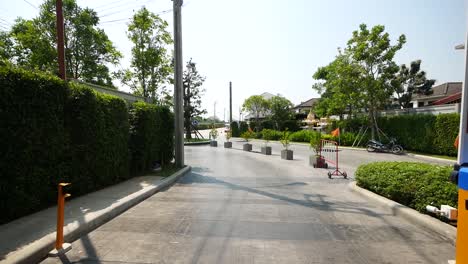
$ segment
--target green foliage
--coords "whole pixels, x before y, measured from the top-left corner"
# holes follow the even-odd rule
[[[106,64],[116,64],[122,56],[116,49],[103,30],[98,28],[99,18],[97,14],[94,10],[87,8],[83,8],[77,5],[76,0],[63,0],[63,9],[65,29],[65,50],[67,77],[93,83],[113,87],[111,80],[110,71]],[[57,73],[56,30],[56,18],[54,15],[56,0],[46,0],[40,7],[39,16],[31,20],[18,19],[13,26],[9,36],[14,40],[13,55],[10,60],[20,66],[30,69],[37,69],[51,73]]]
[[[288,150],[290,143],[290,132],[287,130],[286,130],[282,132],[282,136],[280,140],[281,143],[286,150]]]
[[[168,164],[173,158],[173,147],[174,143],[173,134],[173,126],[174,118],[167,106],[158,106],[136,101],[132,106],[130,110],[129,120],[130,124],[130,148],[132,160],[131,165],[131,170],[132,174],[139,174],[144,173],[151,169],[157,161],[162,164]]]
[[[460,115],[455,113],[450,114],[441,114],[436,116],[436,118],[433,129],[430,134],[433,138],[433,151],[428,153],[439,154],[453,156],[457,156],[457,150],[454,146],[455,140],[459,132],[460,120]]]
[[[205,77],[202,77],[198,72],[196,67],[196,63],[190,59],[186,66],[183,77],[183,85],[184,91],[183,95],[184,105],[184,126],[186,133],[185,138],[189,139],[192,138],[192,121],[194,117],[200,116],[207,113],[207,111],[201,107],[201,96],[205,90],[201,87],[205,81]]]
[[[457,208],[457,201],[458,193],[457,186],[448,180],[448,176],[452,169],[447,166],[440,166],[421,163],[397,162],[378,162],[360,166],[356,172],[356,178],[358,186],[364,188],[424,213],[426,205],[432,205],[440,207],[443,203]]]
[[[218,136],[218,130],[214,127],[216,126],[213,126],[209,133],[210,137],[214,140],[216,140],[216,139]]]
[[[231,121],[230,127],[231,133],[232,131],[232,136],[235,137],[239,137],[241,133],[240,132],[238,122],[233,121],[232,123]]]
[[[298,131],[301,129],[297,120],[284,120],[286,121],[279,122],[279,130],[284,131],[284,130],[288,130],[293,132]]]
[[[92,89],[82,85],[70,83],[70,93],[67,100],[65,110],[65,127],[69,136],[69,156],[71,169],[68,180],[73,183],[70,190],[76,195],[80,195],[103,187],[122,180],[128,176],[128,133],[129,127],[126,103],[121,99],[111,96],[97,93]]]
[[[294,106],[291,101],[281,96],[278,95],[273,97],[269,100],[268,101],[270,113],[270,117],[269,118],[275,123],[279,123],[285,120],[289,120],[293,118],[293,114],[290,108]],[[271,127],[269,128],[273,128],[275,127]]]
[[[240,134],[241,134],[249,130],[249,126],[245,121],[241,121],[239,124],[239,128]]]
[[[70,191],[74,197],[114,184],[130,177],[129,169],[130,163],[134,173],[144,172],[153,166],[156,160],[166,164],[173,159],[173,117],[168,108],[139,103],[132,109],[130,129],[127,105],[123,99],[99,93],[84,85],[72,83],[65,83],[57,78],[10,67],[0,67],[0,117],[3,123],[0,127],[1,147],[3,154],[0,164],[1,175],[0,180],[0,209],[3,213],[0,217],[0,224],[39,210],[56,202],[56,190],[58,182],[71,182]]]
[[[310,140],[310,146],[311,148],[317,156],[319,155],[321,148],[321,143],[322,137],[321,133],[317,132],[313,132],[311,135]]]
[[[56,185],[69,171],[67,164],[67,138],[64,127],[64,115],[65,103],[68,92],[65,84],[57,78],[44,75],[6,67],[0,67],[0,118],[1,122],[0,129],[0,147],[2,154],[0,161],[0,212],[0,224],[43,208],[56,199]]]
[[[249,130],[247,131],[246,131],[241,134],[241,139],[242,137],[245,141],[246,139],[246,142],[250,142],[248,141],[256,135],[253,134],[255,133]]]
[[[257,132],[260,130],[259,125],[259,119],[260,115],[265,114],[266,112],[269,108],[269,101],[268,101],[261,96],[259,95],[253,95],[245,100],[242,107],[243,107],[243,111],[249,112],[251,115],[255,117],[255,129]]]
[[[168,83],[173,70],[171,66],[171,57],[169,54],[168,47],[172,42],[171,34],[167,31],[168,23],[155,14],[151,12],[144,6],[134,14],[128,26],[127,36],[133,44],[132,51],[131,65],[130,68],[119,72],[118,77],[136,93],[159,102],[164,101],[165,95],[168,91],[165,91],[164,84]]]
[[[263,120],[260,124],[261,128],[264,129],[275,129],[276,126],[275,121],[271,120]]]
[[[199,130],[204,130],[211,129],[213,127],[213,123],[200,123],[195,127]],[[220,128],[225,127],[225,124],[223,123],[215,123],[214,126],[216,128]]]
[[[311,140],[315,135],[316,134],[318,134],[318,132],[307,130],[301,130],[290,134],[290,140],[294,142],[310,142]]]
[[[263,129],[261,132],[262,137],[263,139],[268,141],[275,140],[280,140],[282,136],[282,133],[279,131],[274,130],[270,129]]]

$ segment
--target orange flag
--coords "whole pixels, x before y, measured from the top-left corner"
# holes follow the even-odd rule
[[[340,132],[339,128],[336,129],[331,132],[331,135],[334,137],[339,137],[340,136]]]
[[[459,135],[457,135],[457,136],[454,143],[454,147],[458,149],[459,143]]]

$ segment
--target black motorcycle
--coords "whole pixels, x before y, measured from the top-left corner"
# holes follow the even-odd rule
[[[386,144],[384,144],[376,140],[372,140],[368,141],[367,146],[367,151],[369,152],[373,152],[377,151],[382,152],[390,152],[394,154],[399,154],[403,153],[404,150],[402,146],[397,144],[395,139],[393,138]]]

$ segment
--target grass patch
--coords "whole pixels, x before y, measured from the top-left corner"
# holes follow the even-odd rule
[[[430,157],[440,158],[450,160],[456,161],[457,159],[457,157],[444,155],[430,154],[420,152],[412,151],[406,151],[409,153],[413,154],[422,155]]]

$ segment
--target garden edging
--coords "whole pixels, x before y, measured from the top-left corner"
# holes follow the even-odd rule
[[[352,181],[348,186],[350,190],[364,197],[377,202],[384,206],[389,207],[391,210],[393,215],[397,216],[402,217],[411,222],[425,227],[441,235],[450,240],[451,243],[455,245],[457,229],[454,227],[428,215],[424,215],[413,209],[379,195],[368,190],[362,188],[357,185],[355,181]]]

